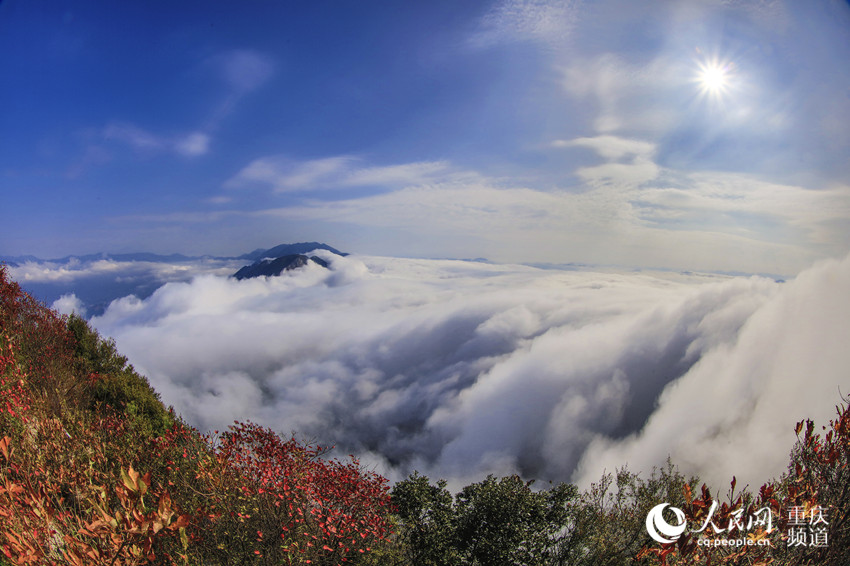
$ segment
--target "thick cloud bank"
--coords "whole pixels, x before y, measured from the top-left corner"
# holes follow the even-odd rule
[[[92,324],[118,342],[119,348],[185,418],[202,429],[223,429],[234,420],[250,420],[356,453],[395,480],[414,469],[460,482],[514,471],[544,479],[594,481],[602,471],[629,463],[632,469],[649,469],[671,455],[681,468],[720,485],[733,476],[755,483],[781,473],[793,441],[793,423],[805,417],[828,419],[850,366],[846,343],[850,321],[850,258],[818,264],[787,284],[767,279],[657,273],[617,273],[547,270],[469,262],[326,256],[332,269],[313,266],[278,277],[238,281],[210,274],[164,286],[143,301],[131,296],[117,300]]]

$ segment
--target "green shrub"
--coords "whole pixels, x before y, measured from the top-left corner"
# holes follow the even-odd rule
[[[88,376],[91,382],[90,392],[92,409],[117,411],[126,414],[132,426],[145,436],[158,436],[164,434],[175,422],[173,415],[162,403],[158,394],[150,385],[147,379],[136,372],[125,356],[119,354],[112,339],[103,339],[84,319],[73,313],[67,320],[68,328],[75,341],[74,352],[77,375]]]

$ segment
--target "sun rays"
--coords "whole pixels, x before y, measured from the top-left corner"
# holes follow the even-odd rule
[[[697,62],[695,71],[692,79],[697,88],[699,97],[714,105],[723,105],[733,93],[738,83],[738,79],[734,62],[714,57],[712,58],[704,58]]]
[[[701,66],[698,78],[701,90],[706,94],[713,96],[719,96],[728,90],[729,84],[729,65],[712,62]]]

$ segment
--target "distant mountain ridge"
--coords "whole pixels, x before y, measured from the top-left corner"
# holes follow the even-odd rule
[[[54,263],[67,263],[72,260],[77,260],[81,262],[89,262],[101,260],[110,260],[120,262],[131,262],[135,261],[157,263],[176,263],[194,261],[204,259],[226,260],[235,259],[256,261],[266,258],[278,258],[282,256],[298,254],[302,255],[317,249],[327,250],[341,256],[349,255],[326,244],[317,242],[301,242],[303,243],[283,244],[268,249],[260,248],[248,253],[237,256],[219,256],[207,255],[189,256],[177,253],[169,254],[160,254],[144,252],[130,253],[110,253],[104,252],[92,254],[76,255],[68,255],[60,258],[44,259],[32,255],[10,256],[0,255],[0,262],[14,266],[28,262],[39,263],[43,262]]]
[[[31,262],[36,263],[44,262],[51,263],[67,263],[72,260],[77,260],[81,262],[89,262],[101,260],[110,260],[120,262],[131,262],[135,261],[157,263],[178,263],[210,258],[214,256],[188,256],[178,253],[166,255],[145,252],[133,253],[103,253],[65,256],[61,258],[43,259],[32,255],[18,256],[0,256],[0,261],[11,265]],[[237,259],[231,258],[215,257],[214,259]]]

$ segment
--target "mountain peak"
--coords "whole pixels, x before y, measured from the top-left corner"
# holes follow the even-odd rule
[[[301,242],[303,243],[283,244],[267,249],[257,249],[249,253],[238,257],[238,259],[242,259],[251,260],[256,262],[265,258],[278,258],[290,255],[303,255],[318,249],[327,250],[337,255],[344,256],[348,255],[326,244],[317,242]]]
[[[269,258],[260,260],[250,265],[243,267],[232,276],[238,280],[267,276],[278,276],[284,271],[288,271],[301,268],[306,266],[312,262],[326,268],[328,267],[327,262],[316,256],[309,257],[305,255],[297,254],[290,254],[273,259]]]
[[[326,250],[340,256],[348,255],[326,244],[315,242],[304,242],[292,244],[282,244],[269,249],[258,249],[239,258],[254,260],[252,264],[243,267],[232,276],[238,280],[266,276],[279,276],[282,272],[304,267],[313,262],[327,269],[328,263],[324,260],[314,255],[305,255],[316,250]]]

